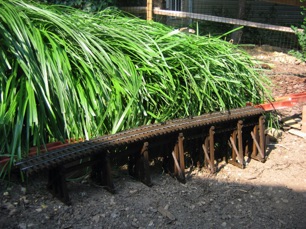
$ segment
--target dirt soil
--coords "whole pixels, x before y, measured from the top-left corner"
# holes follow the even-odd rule
[[[0,182],[0,228],[107,228],[306,228],[306,139],[294,135],[284,131],[282,137],[276,142],[270,142],[267,150],[268,158],[265,163],[251,160],[244,170],[223,162],[219,165],[220,170],[214,176],[205,170],[193,169],[187,169],[187,184],[182,184],[156,166],[151,169],[153,186],[148,187],[129,176],[126,170],[113,167],[113,173],[116,193],[112,194],[99,186],[95,185],[86,178],[69,182],[68,187],[72,205],[67,206],[51,195],[46,188],[47,178],[45,174],[33,175],[26,187],[16,181],[12,181],[8,187],[6,182]],[[271,47],[263,46],[248,49],[251,55],[261,62],[262,66],[266,68],[265,73],[273,82],[273,96],[281,96],[292,93],[306,92],[306,66],[281,50]],[[294,107],[279,111],[280,118],[295,115],[301,115],[302,103]]]

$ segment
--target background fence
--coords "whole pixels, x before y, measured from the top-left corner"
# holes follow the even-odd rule
[[[140,17],[144,19],[157,21],[178,29],[186,27],[190,28],[200,35],[222,35],[240,26],[244,26],[244,28],[234,33],[226,35],[224,39],[232,40],[236,43],[261,45],[265,44],[290,49],[299,49],[297,38],[291,26],[300,27],[303,22],[303,16],[301,13],[301,4],[299,0],[164,0],[135,0],[133,1],[120,1],[119,7],[124,10]]]

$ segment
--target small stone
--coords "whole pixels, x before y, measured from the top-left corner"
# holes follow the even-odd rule
[[[282,200],[284,203],[288,203],[290,202],[286,199],[282,199]]]
[[[119,214],[118,212],[115,212],[111,213],[111,215],[112,218],[116,218],[120,215]]]
[[[29,202],[29,200],[25,198],[27,197],[25,196],[24,196],[20,198],[20,202],[21,200],[24,204],[28,204]]]
[[[114,200],[114,197],[111,197],[110,201],[110,205],[115,205],[116,204]]]
[[[134,189],[136,190],[130,190],[129,192],[130,194],[134,194],[137,193],[138,190]]]
[[[92,221],[97,224],[98,223],[100,219],[100,215],[95,215],[94,217],[93,215]]]
[[[80,192],[80,196],[83,197],[85,197],[86,196],[86,192]]]
[[[7,191],[3,193],[3,196],[8,196],[9,195],[9,191],[8,193]]]
[[[42,208],[39,208],[35,209],[35,211],[39,213],[42,212]]]
[[[154,222],[151,220],[148,225],[150,227],[154,226]]]
[[[150,207],[149,206],[149,211],[155,213],[158,211],[156,208]]]
[[[138,223],[133,221],[131,224],[133,227],[138,228],[139,227]]]
[[[168,218],[169,219],[173,221],[175,220],[175,217],[167,210],[161,207],[159,207],[158,210],[163,216]]]
[[[9,216],[13,216],[16,212],[17,210],[16,209],[12,209],[11,211],[10,209]]]
[[[24,196],[26,193],[26,188],[25,187],[21,187],[21,191]]]
[[[222,227],[226,227],[227,223],[225,222],[224,221],[221,225]]]
[[[83,184],[88,184],[88,180],[85,180],[85,179],[80,182]]]
[[[11,211],[16,209],[14,205],[8,202],[8,203],[5,204],[5,208]]]
[[[277,220],[281,223],[280,224],[286,225],[286,224],[283,220],[279,219]]]
[[[27,229],[27,227],[26,223],[20,223],[19,225],[18,223],[18,228],[21,229]]]
[[[199,206],[205,205],[207,203],[205,201],[201,201],[197,204],[199,204]]]

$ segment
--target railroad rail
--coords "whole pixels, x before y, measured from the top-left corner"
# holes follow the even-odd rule
[[[87,141],[66,145],[58,149],[24,159],[15,164],[20,170],[28,175],[32,173],[47,169],[49,173],[48,188],[53,194],[68,205],[70,201],[66,184],[66,175],[81,168],[92,166],[92,177],[113,193],[115,190],[111,174],[111,161],[115,161],[120,158],[128,158],[129,173],[139,179],[148,186],[152,185],[149,168],[151,159],[158,155],[163,156],[168,171],[180,181],[185,183],[185,163],[187,154],[213,174],[218,170],[217,158],[221,158],[232,164],[241,168],[245,167],[245,156],[262,162],[266,161],[265,148],[265,140],[264,109],[250,106],[221,112],[216,112],[188,118],[172,120],[166,122],[142,126],[110,135],[101,136]]]

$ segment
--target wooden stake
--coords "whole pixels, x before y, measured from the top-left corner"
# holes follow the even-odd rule
[[[306,107],[304,104],[302,111],[302,127],[301,131],[305,133],[306,133]]]
[[[150,20],[152,20],[152,15],[153,7],[152,0],[147,0],[147,18],[148,22]]]

